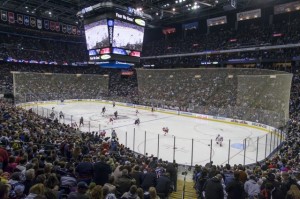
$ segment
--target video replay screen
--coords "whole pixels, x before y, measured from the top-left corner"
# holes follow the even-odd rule
[[[109,38],[108,33],[107,20],[105,19],[98,21],[88,24],[84,26],[85,30],[85,35],[86,39],[87,47],[88,50],[93,49],[101,48],[110,46],[109,45]]]
[[[138,26],[139,25],[132,24],[118,20],[115,19],[114,22],[113,44],[111,45],[114,47],[127,49],[139,51],[142,51],[143,40],[144,36],[144,27]]]

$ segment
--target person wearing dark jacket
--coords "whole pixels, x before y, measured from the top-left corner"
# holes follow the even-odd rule
[[[167,198],[169,194],[171,185],[171,181],[169,177],[169,173],[164,173],[164,174],[160,176],[157,180],[156,190],[161,199]]]
[[[174,187],[174,191],[177,191],[177,167],[175,163],[168,163],[166,167],[166,172],[170,174],[170,178],[171,182]]]
[[[242,182],[240,182],[240,173],[239,171],[235,171],[234,174],[234,180],[227,185],[226,187],[226,191],[228,194],[228,199],[241,199],[245,198],[244,190]]]
[[[143,173],[140,171],[140,167],[137,165],[136,165],[133,170],[130,174],[131,177],[135,179],[136,183],[136,186],[139,187],[140,187],[142,180]]]
[[[101,185],[102,186],[106,183],[108,182],[109,177],[112,172],[111,168],[105,161],[105,156],[101,156],[100,158],[100,162],[93,163],[95,164],[94,165],[93,173],[94,171],[93,178],[94,176],[93,180],[97,185]]]
[[[135,180],[128,175],[128,171],[127,169],[123,169],[122,172],[122,176],[119,178],[118,179],[116,183],[116,188],[117,194],[118,196],[122,196],[124,193],[129,191],[131,186],[135,184]]]
[[[148,172],[143,175],[141,187],[142,187],[144,191],[149,191],[147,190],[151,187],[155,187],[157,182],[156,173],[152,171],[150,171]]]
[[[270,172],[269,174],[268,172],[268,174],[265,181],[263,181],[263,182],[260,189],[262,190],[266,188],[266,184],[271,184],[275,187],[278,188],[282,187],[281,186],[280,182],[279,182],[275,180],[275,176],[274,174]]]
[[[208,180],[207,181],[206,185],[204,185],[205,198],[208,199],[224,199],[224,196],[223,187],[221,183],[222,176],[219,174],[216,175],[216,176]]]

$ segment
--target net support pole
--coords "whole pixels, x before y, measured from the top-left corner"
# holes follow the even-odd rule
[[[271,153],[272,145],[272,143],[273,135],[271,131],[271,137],[269,147],[269,153]]]
[[[71,114],[71,126],[72,124],[73,114],[72,116]]]
[[[276,137],[277,135],[277,139],[276,148],[278,149],[279,145],[279,134],[277,133]],[[277,150],[277,151],[278,151],[278,150]]]
[[[276,144],[276,140],[277,136],[276,137],[276,132],[272,133],[274,134],[273,145],[273,150],[272,151],[276,150],[275,149]]]
[[[265,149],[265,159],[267,155],[267,145],[268,139],[268,135],[266,135]]]
[[[231,140],[229,139],[228,152],[228,164],[230,164],[230,150]]]
[[[125,137],[125,145],[127,148],[127,132],[126,130]]]
[[[158,133],[158,138],[157,151],[157,156],[159,159],[159,149],[160,149],[159,145],[160,141],[160,137]]]
[[[99,134],[101,130],[101,124],[99,122]],[[127,132],[126,131],[126,133],[127,133]]]
[[[245,138],[244,140],[244,152],[243,165],[245,165],[246,153],[246,146],[247,142]]]
[[[144,139],[144,155],[146,155],[146,132],[145,130]]]
[[[191,153],[191,168],[193,165],[193,152],[194,146],[193,148],[194,144],[194,139],[192,139]]]
[[[135,149],[135,127],[134,129],[133,142],[133,152]]]
[[[49,109],[47,109],[47,118],[49,118]]]
[[[257,141],[256,152],[256,163],[258,160],[258,152],[259,148],[258,150],[259,144],[259,137],[257,137]]]
[[[90,124],[90,120],[89,123],[89,132],[90,134],[90,129],[91,125]]]
[[[174,135],[174,139],[173,150],[173,163],[175,159],[175,155],[176,145],[175,147],[176,141],[176,137]]]
[[[44,108],[42,108],[42,117],[44,117]]]
[[[211,138],[210,149],[210,163],[212,160],[212,140]]]

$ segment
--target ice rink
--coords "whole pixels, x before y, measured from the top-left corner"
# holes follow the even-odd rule
[[[174,158],[178,164],[194,165],[197,164],[205,165],[211,159],[216,164],[225,164],[229,162],[231,164],[243,164],[245,158],[245,164],[256,163],[256,157],[258,161],[264,159],[275,147],[275,141],[273,146],[268,147],[272,141],[268,140],[270,136],[265,136],[269,132],[258,129],[231,123],[219,122],[171,114],[156,112],[152,112],[149,110],[143,110],[139,109],[136,115],[136,108],[118,106],[114,107],[110,104],[106,104],[98,102],[71,102],[73,103],[55,104],[46,104],[38,106],[39,112],[44,111],[41,107],[47,108],[49,112],[53,106],[56,113],[62,111],[65,115],[65,119],[59,121],[68,123],[76,121],[79,125],[79,118],[83,116],[85,126],[80,128],[83,131],[97,131],[105,129],[107,133],[106,135],[110,136],[112,128],[116,130],[120,143],[139,153],[157,156],[164,160],[173,161]],[[224,137],[223,147],[221,147],[214,141],[218,133]],[[107,124],[114,111],[118,111],[119,119],[115,120],[113,124]],[[245,138],[251,138],[252,141],[244,147],[243,143]],[[169,133],[164,137],[163,127],[169,127]],[[142,123],[138,126],[134,125],[134,121],[138,117]],[[101,115],[101,111],[103,106],[107,107],[105,115]],[[212,139],[212,146],[210,144]]]

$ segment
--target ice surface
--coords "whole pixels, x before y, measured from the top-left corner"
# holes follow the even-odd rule
[[[115,129],[119,138],[120,143],[139,153],[157,156],[164,160],[173,161],[174,158],[178,164],[192,165],[199,164],[204,165],[211,160],[216,164],[225,164],[229,162],[231,164],[243,164],[245,155],[245,163],[250,164],[263,159],[278,145],[279,138],[274,139],[265,131],[249,127],[188,117],[157,112],[139,109],[139,112],[136,116],[136,108],[118,106],[114,107],[110,104],[106,104],[98,102],[74,102],[62,105],[54,104],[44,104],[39,106],[39,108],[44,107],[50,110],[53,106],[56,112],[62,111],[65,115],[64,123],[70,123],[71,119],[79,124],[79,118],[83,115],[85,126],[80,128],[83,131],[97,131],[105,129],[109,137],[112,129]],[[246,154],[243,147],[244,139],[252,137],[252,144],[251,149],[246,146]],[[109,118],[117,110],[120,118],[114,121],[114,124],[108,124]],[[218,133],[224,137],[223,147],[221,147],[214,141]],[[134,119],[140,118],[141,123],[138,127],[134,125]],[[163,127],[169,127],[169,133],[164,137]],[[106,112],[104,116],[101,115],[101,111],[104,106],[106,107]],[[230,149],[229,146],[229,139],[230,141]],[[257,145],[257,138],[259,140]]]

